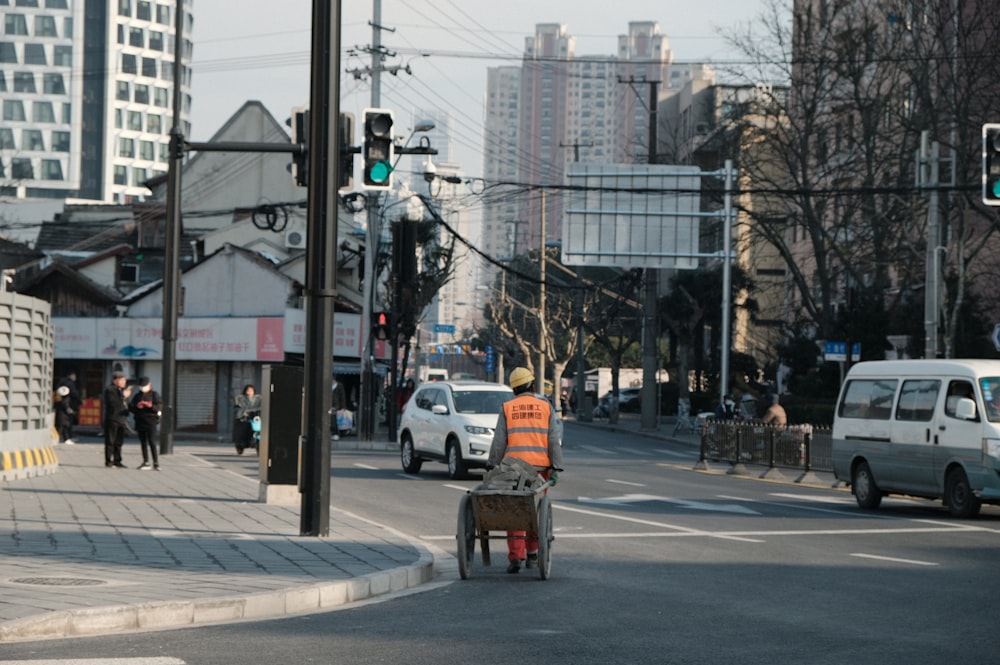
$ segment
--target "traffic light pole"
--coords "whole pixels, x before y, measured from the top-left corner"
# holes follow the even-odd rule
[[[308,245],[306,269],[306,342],[305,355],[303,433],[300,476],[301,495],[300,536],[329,536],[330,472],[331,368],[333,356],[333,316],[337,285],[336,224],[327,221],[337,219],[340,158],[339,110],[341,5],[339,0],[313,0],[312,41],[310,140],[314,149],[309,151],[309,175],[307,229]]]

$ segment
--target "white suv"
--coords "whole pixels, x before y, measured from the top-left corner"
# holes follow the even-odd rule
[[[402,467],[406,473],[417,474],[425,459],[447,462],[450,478],[464,478],[469,467],[486,467],[494,431],[503,403],[513,398],[513,391],[506,385],[477,381],[439,381],[421,384],[408,401],[403,410],[398,434]]]

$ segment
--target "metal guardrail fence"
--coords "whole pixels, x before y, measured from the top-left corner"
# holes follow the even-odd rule
[[[751,422],[740,422],[705,420],[701,425],[700,461],[727,462],[733,465],[748,464],[777,468],[795,469],[803,472],[816,471],[832,471],[831,447],[832,433],[831,428],[805,424],[780,427]]]

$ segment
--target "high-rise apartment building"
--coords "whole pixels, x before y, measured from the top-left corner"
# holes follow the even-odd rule
[[[0,0],[4,31],[0,38],[0,104],[3,122],[0,126],[0,195],[21,198],[76,198],[123,203],[150,192],[142,183],[168,171],[175,51],[175,0]],[[185,135],[189,130],[192,41],[185,37],[182,53],[182,119]],[[182,0],[185,12],[184,35],[190,35],[192,0]]]
[[[514,185],[487,199],[484,214],[484,248],[490,255],[501,258],[540,247],[543,203],[546,238],[560,238],[565,201],[560,191],[550,187],[562,185],[570,162],[642,163],[648,161],[649,115],[651,97],[659,99],[692,79],[715,78],[712,69],[705,65],[674,65],[668,43],[657,22],[629,22],[627,34],[620,35],[614,55],[576,56],[575,41],[563,23],[538,24],[534,35],[526,38],[522,66],[491,68],[488,72],[483,173],[488,184],[508,182]]]

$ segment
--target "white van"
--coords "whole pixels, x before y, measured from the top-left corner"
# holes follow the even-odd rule
[[[832,460],[835,477],[850,484],[859,507],[876,510],[886,494],[902,494],[942,500],[954,516],[971,517],[978,513],[982,502],[1000,503],[1000,360],[969,360],[896,360],[857,363],[850,369],[840,394],[834,418],[832,446]]]

